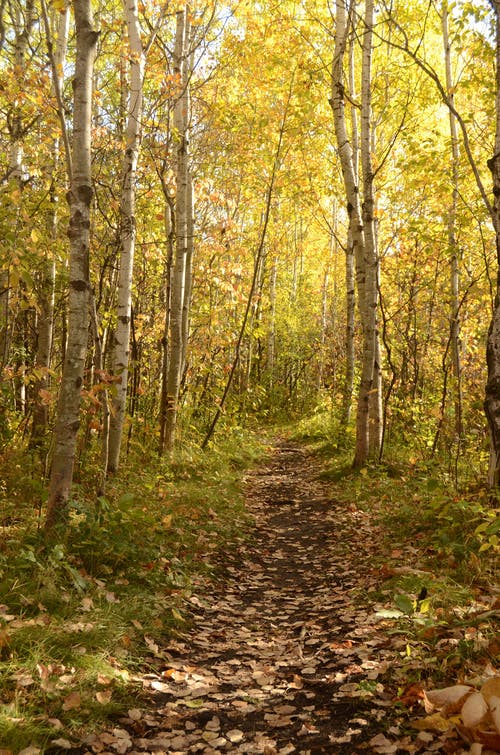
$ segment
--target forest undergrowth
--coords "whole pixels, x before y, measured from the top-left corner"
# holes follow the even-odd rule
[[[0,746],[2,755],[68,751],[88,733],[116,722],[125,714],[148,705],[142,678],[166,645],[183,638],[190,627],[193,597],[210,594],[231,558],[250,543],[255,548],[255,524],[244,505],[244,475],[269,454],[275,432],[254,433],[236,429],[204,453],[186,446],[169,464],[139,453],[122,475],[111,480],[105,498],[93,500],[91,474],[81,473],[72,503],[70,525],[65,538],[47,543],[40,528],[40,491],[33,482],[34,476],[12,452],[3,459],[0,606]],[[477,480],[468,480],[460,489],[451,484],[444,465],[414,458],[400,450],[387,453],[387,461],[353,471],[347,442],[334,426],[318,417],[282,432],[307,448],[321,467],[320,479],[337,503],[366,513],[378,549],[364,565],[370,587],[359,585],[350,596],[357,606],[377,614],[378,628],[397,644],[400,664],[391,692],[390,706],[418,724],[423,689],[464,683],[475,685],[485,676],[494,674],[500,648],[496,634],[499,614],[498,569],[498,512]],[[375,694],[376,681],[363,680],[366,695]],[[393,752],[380,739],[378,752]],[[120,752],[118,738],[110,752]],[[429,733],[421,723],[420,737]]]

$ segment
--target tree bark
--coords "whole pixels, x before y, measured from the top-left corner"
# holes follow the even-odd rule
[[[98,36],[93,27],[91,0],[73,0],[76,38],[76,57],[73,87],[74,95],[74,111],[72,145],[72,158],[73,172],[70,182],[69,197],[70,217],[68,235],[70,242],[68,339],[58,402],[54,441],[54,448],[45,525],[48,531],[66,522],[67,507],[73,476],[77,435],[80,422],[79,413],[89,330],[89,297],[90,293],[89,276],[90,208],[92,197],[91,164],[92,76],[96,45]]]
[[[129,360],[130,356],[130,338],[133,270],[134,263],[136,232],[135,201],[137,168],[141,143],[143,98],[143,86],[145,58],[141,37],[137,4],[136,0],[124,0],[124,10],[128,33],[130,53],[130,84],[127,113],[126,139],[122,170],[122,189],[120,207],[120,256],[118,289],[117,320],[114,334],[111,364],[111,370],[117,379],[115,396],[113,400],[110,418],[107,467],[107,473],[115,473],[118,469],[124,422],[126,410]]]
[[[43,262],[41,273],[41,290],[39,303],[40,311],[35,364],[38,375],[35,385],[35,396],[30,444],[34,447],[41,447],[46,433],[48,422],[48,403],[45,394],[49,387],[49,374],[53,335],[55,295],[55,281],[56,269],[54,256],[48,252]],[[59,100],[64,80],[64,69],[69,29],[69,7],[62,12],[55,11],[56,42],[54,51],[45,4],[42,8],[46,30],[49,55],[52,65],[53,82],[52,87],[56,100]],[[58,234],[58,209],[55,179],[52,178],[50,189],[50,237],[55,244]],[[55,137],[52,144],[52,170],[55,175],[59,164],[60,137]],[[62,130],[66,135],[66,128]]]
[[[357,417],[357,438],[354,465],[361,466],[368,456],[377,457],[380,451],[381,433],[382,425],[379,398],[381,391],[380,381],[374,379],[375,368],[380,357],[380,349],[378,343],[377,313],[378,301],[378,270],[377,237],[375,224],[374,175],[372,160],[371,89],[372,46],[374,5],[372,0],[365,0],[365,14],[363,27],[362,50],[361,105],[361,157],[363,184],[363,195],[362,212],[364,235],[364,254],[361,268],[357,274],[363,278],[363,284],[360,288],[364,295],[360,305],[362,313],[363,345],[360,388],[358,396]],[[368,448],[366,448],[364,435],[367,422],[364,413],[368,413]]]
[[[346,365],[344,378],[341,423],[343,427],[347,427],[351,418],[355,370],[355,313],[356,305],[355,282],[355,270],[354,249],[351,225],[350,220],[347,237],[345,268],[346,302],[345,356]],[[359,143],[358,120],[356,108],[351,105],[351,131],[353,170],[357,186],[359,182]],[[357,41],[351,36],[349,48],[349,89],[351,100],[355,101],[355,70],[354,51]]]
[[[484,405],[489,427],[491,443],[490,450],[490,465],[488,479],[490,487],[500,487],[500,481],[500,0],[491,0],[496,16],[496,112],[495,151],[493,157],[487,162],[492,174],[494,202],[492,208],[492,218],[496,238],[497,274],[494,307],[487,338],[487,365],[488,373]]]
[[[458,178],[459,170],[460,151],[456,118],[453,111],[455,107],[454,88],[451,63],[451,48],[449,39],[448,18],[448,0],[443,0],[442,9],[442,27],[445,64],[446,90],[453,109],[449,108],[449,118],[451,142],[451,166],[452,196],[448,214],[448,240],[450,259],[450,339],[452,366],[455,379],[455,394],[454,407],[455,433],[458,439],[463,437],[464,431],[462,415],[461,352],[459,311],[460,307],[459,295],[460,281],[459,258],[460,251],[458,245],[456,231],[459,191],[459,182]]]
[[[345,0],[336,0],[336,25],[335,46],[332,70],[332,93],[331,100],[337,144],[344,182],[356,270],[359,307],[363,331],[363,352],[360,384],[357,403],[355,452],[353,466],[360,466],[366,461],[370,453],[369,432],[369,415],[370,393],[372,388],[375,353],[376,317],[376,280],[374,262],[374,253],[373,208],[369,194],[365,199],[365,204],[362,212],[358,180],[355,170],[353,151],[347,133],[345,118],[345,96],[343,78],[343,67],[348,31]],[[365,157],[364,168],[364,188],[369,190],[373,176],[362,135],[362,153]],[[369,83],[365,69],[362,84],[364,88],[365,106],[363,113],[365,132],[369,121]],[[365,239],[364,218],[369,222],[368,240]],[[369,44],[371,50],[371,34],[364,44]]]
[[[171,292],[170,333],[170,353],[168,366],[165,426],[165,448],[168,453],[173,452],[178,414],[178,403],[184,350],[183,339],[183,311],[186,294],[186,269],[187,253],[189,169],[188,162],[188,103],[189,65],[188,44],[190,27],[188,5],[182,10],[177,12],[176,36],[174,56],[174,73],[177,77],[180,91],[174,110],[174,126],[177,143],[176,168],[176,191],[175,214],[176,243]]]

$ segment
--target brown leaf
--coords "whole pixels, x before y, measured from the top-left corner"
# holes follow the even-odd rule
[[[97,677],[97,682],[102,685],[104,686],[108,686],[113,683],[113,678],[108,675],[103,674],[99,673]]]
[[[500,697],[492,695],[490,698],[488,703],[493,723],[498,734],[500,735]]]
[[[481,693],[488,702],[493,695],[498,698],[500,697],[500,676],[494,676],[486,681],[481,688]]]
[[[427,713],[431,713],[437,709],[441,709],[446,706],[460,706],[456,709],[459,710],[468,695],[476,691],[468,685],[455,685],[453,686],[436,690],[424,691],[424,706]]]
[[[75,691],[71,693],[64,699],[62,708],[66,711],[72,710],[73,709],[77,709],[81,707],[81,697],[79,693]]]
[[[95,696],[97,700],[100,704],[106,704],[110,702],[112,697],[112,690],[108,688],[108,689],[98,691]]]

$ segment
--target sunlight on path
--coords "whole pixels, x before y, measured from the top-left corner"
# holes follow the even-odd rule
[[[371,554],[377,547],[377,532],[367,515],[353,504],[348,509],[329,499],[327,484],[318,479],[320,467],[298,447],[284,443],[247,481],[247,502],[256,524],[253,540],[236,555],[227,555],[224,576],[211,596],[194,594],[189,601],[194,621],[189,633],[159,651],[159,672],[143,676],[143,685],[153,696],[151,712],[132,710],[112,731],[89,737],[82,752],[155,753],[263,753],[267,755],[295,753],[417,752],[414,746],[393,726],[397,747],[383,734],[393,695],[385,686],[384,675],[399,656],[371,611],[355,605],[355,599],[377,584],[370,566]]]

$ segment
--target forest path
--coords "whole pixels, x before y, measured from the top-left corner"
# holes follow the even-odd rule
[[[158,672],[145,675],[142,682],[155,701],[156,709],[131,711],[112,731],[88,738],[85,752],[136,753],[264,753],[268,755],[375,752],[386,753],[418,751],[396,728],[391,729],[397,746],[382,734],[388,725],[387,713],[393,708],[393,691],[384,687],[384,674],[400,657],[362,596],[381,580],[371,565],[373,553],[381,546],[381,536],[367,514],[353,503],[347,508],[331,499],[328,483],[320,479],[321,463],[299,446],[282,440],[260,467],[247,475],[246,502],[255,519],[255,536],[235,554],[230,552],[224,559],[224,575],[215,585],[212,594],[191,596],[192,623],[186,635],[172,641],[158,654]]]

